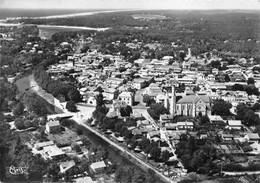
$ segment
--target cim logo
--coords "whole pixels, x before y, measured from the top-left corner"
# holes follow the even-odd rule
[[[9,173],[13,175],[17,175],[28,174],[28,168],[30,167],[26,166],[21,167],[23,166],[18,167],[14,167],[13,164],[11,167],[10,165],[9,172]]]

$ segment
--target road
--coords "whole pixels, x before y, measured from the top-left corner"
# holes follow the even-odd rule
[[[173,180],[168,177],[167,177],[160,172],[156,169],[143,161],[134,155],[126,149],[125,149],[119,145],[107,138],[103,135],[101,134],[97,131],[89,126],[85,124],[84,124],[83,120],[79,120],[81,119],[75,121],[80,125],[84,126],[85,127],[92,132],[101,138],[106,141],[110,144],[115,147],[122,152],[130,156],[141,164],[148,169],[151,169],[164,180],[167,182],[172,183],[178,182],[181,179],[177,178],[174,180]]]
[[[170,147],[173,154],[176,159],[177,161],[178,159],[175,153],[175,149],[174,146],[176,146],[171,143],[169,138],[166,132],[167,131],[162,130],[158,124],[150,115],[147,111],[146,109],[145,111],[143,111],[142,115],[146,120],[150,121],[155,128],[160,131],[161,138],[165,139],[167,142],[169,146]],[[181,166],[182,168],[183,166],[181,162],[180,160],[179,162]],[[185,172],[184,170],[183,172]]]

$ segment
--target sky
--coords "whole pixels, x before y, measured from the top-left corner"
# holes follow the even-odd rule
[[[251,10],[260,9],[260,0],[1,0],[1,8],[11,8],[34,9],[93,9],[247,9]]]

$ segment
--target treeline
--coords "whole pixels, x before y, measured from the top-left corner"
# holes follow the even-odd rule
[[[57,43],[65,42],[69,42],[73,39],[76,39],[80,37],[81,36],[86,38],[91,36],[95,31],[93,30],[86,30],[82,31],[64,31],[58,32],[52,35],[51,39]]]
[[[248,83],[248,85],[234,84],[231,89],[231,90],[236,91],[244,91],[249,95],[254,95],[259,96],[259,92],[258,88],[256,88],[254,84]]]
[[[63,83],[60,81],[53,80],[45,71],[43,66],[39,66],[35,68],[33,72],[35,79],[40,86],[45,90],[50,93],[55,97],[57,97],[60,95],[64,96],[66,100],[71,100],[75,102],[79,102],[81,101],[81,97],[80,93],[75,86]]]
[[[220,171],[219,167],[213,161],[218,159],[216,149],[211,145],[207,143],[205,139],[197,139],[191,136],[189,138],[186,134],[182,134],[181,137],[180,141],[176,146],[176,153],[178,157],[181,161],[186,169],[190,172],[195,172],[201,174],[209,174],[216,173]]]

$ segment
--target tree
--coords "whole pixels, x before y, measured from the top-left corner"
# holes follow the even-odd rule
[[[22,130],[20,129],[25,129],[24,122],[21,118],[16,118],[14,123],[17,129]]]
[[[100,93],[96,96],[96,100],[97,106],[95,107],[103,106],[104,102],[102,93]]]
[[[235,84],[232,86],[232,90],[235,91],[244,91],[244,86],[240,84]]]
[[[255,111],[259,111],[260,109],[260,103],[256,102],[258,103],[256,103],[252,106],[252,110]]]
[[[101,93],[105,91],[103,90],[102,87],[98,86],[94,91]]]
[[[77,89],[73,87],[73,88],[70,89],[68,93],[68,96],[69,100],[76,102],[80,102],[81,101],[81,97],[80,93]]]
[[[151,104],[155,103],[155,100],[150,97],[149,95],[145,94],[143,96],[143,102],[146,103],[146,106],[150,106]]]
[[[81,152],[81,148],[80,148],[79,144],[78,144],[75,142],[71,144],[71,148],[77,152]]]
[[[232,108],[232,104],[231,104],[228,102],[227,102],[222,99],[216,99],[213,103],[212,110],[212,114],[217,115],[225,116],[229,116],[230,114],[230,109]]]
[[[255,114],[253,110],[249,109],[250,110],[247,110],[244,116],[244,121],[245,125],[250,126],[256,126],[260,124],[259,117],[257,114]]]
[[[204,115],[206,116],[202,116],[200,119],[200,125],[203,125],[209,123],[210,121],[208,117],[209,116]]]
[[[30,127],[32,127],[32,122],[29,120],[25,120],[24,122],[24,126],[26,129]]]
[[[246,87],[245,85],[245,91],[246,91],[248,95],[257,95],[258,97],[259,93],[258,88],[256,88],[256,87],[251,85],[247,85]]]
[[[132,107],[128,105],[124,108],[120,108],[120,113],[122,117],[129,116],[130,116],[130,115],[132,112]]]
[[[71,112],[77,112],[77,107],[74,102],[75,101],[70,100],[72,101],[68,101],[66,104],[66,109]]]
[[[158,120],[161,114],[169,114],[168,108],[167,110],[162,104],[154,103],[155,104],[151,104],[149,109],[147,111],[152,118]]]
[[[14,117],[15,116],[17,117],[23,114],[24,112],[24,105],[20,102],[17,104],[16,104],[13,110]]]
[[[200,87],[199,86],[195,86],[193,89],[193,92],[200,91]]]
[[[218,61],[212,61],[211,64],[212,67],[217,68],[219,69],[221,66],[221,65],[220,61],[216,60]]]
[[[158,160],[160,158],[161,154],[161,149],[157,147],[154,147],[150,150],[150,154],[153,159]]]
[[[186,56],[186,53],[184,51],[180,51],[179,53],[179,57],[181,61],[185,61],[184,60]]]
[[[243,103],[239,103],[236,108],[236,114],[237,112],[236,119],[239,120],[243,120],[245,115],[245,113],[250,109]]]
[[[250,84],[253,85],[255,84],[255,80],[252,78],[248,78],[247,83],[249,86]]]
[[[166,162],[169,160],[170,156],[170,155],[169,151],[166,150],[162,152],[162,159],[165,163]]]

